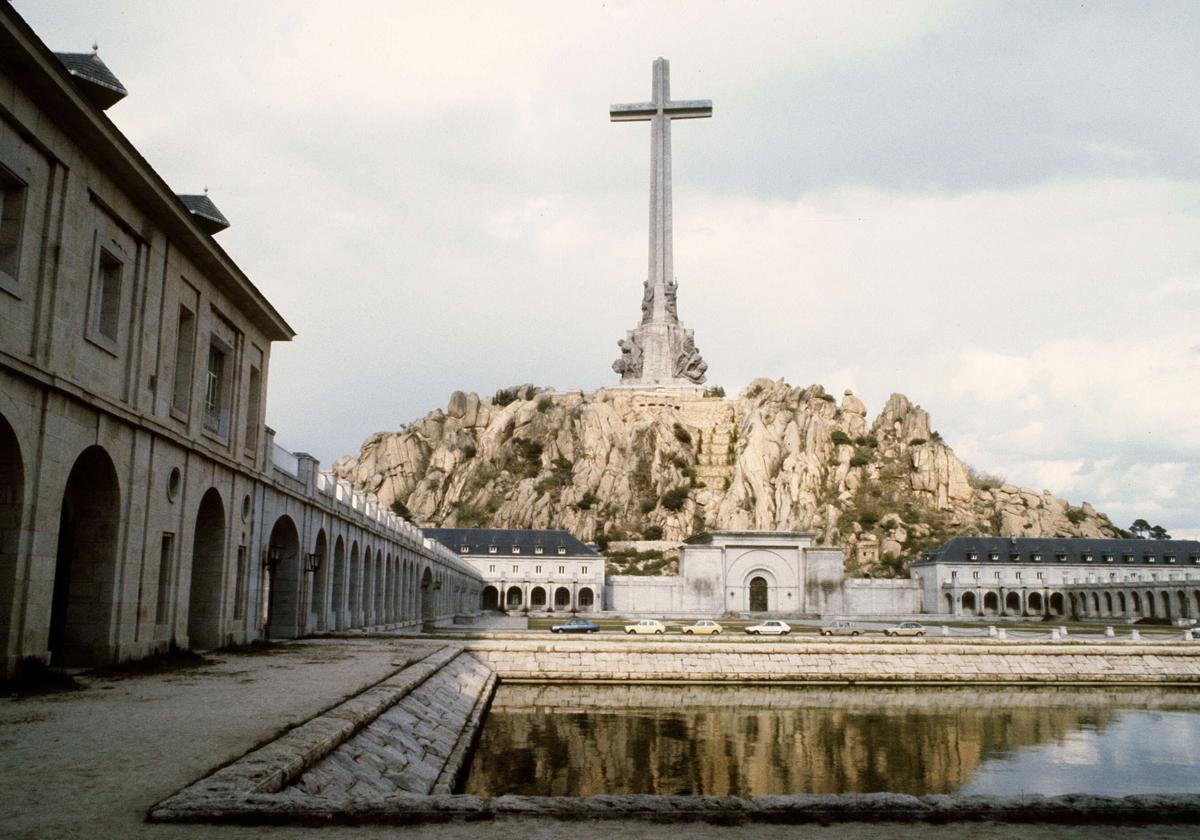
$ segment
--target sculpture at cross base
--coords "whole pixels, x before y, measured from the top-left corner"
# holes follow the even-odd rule
[[[652,97],[649,102],[611,106],[610,114],[612,121],[649,121],[651,125],[651,170],[648,274],[644,286],[640,322],[619,344],[623,354],[612,366],[621,375],[621,385],[645,387],[692,387],[703,383],[707,366],[696,347],[692,331],[681,326],[677,312],[677,284],[673,272],[673,245],[670,124],[672,120],[711,117],[712,106],[709,100],[675,101],[670,100],[669,61],[659,57],[654,63]]]

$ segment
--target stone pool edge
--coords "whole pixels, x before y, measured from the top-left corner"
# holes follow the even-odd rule
[[[988,820],[1010,822],[1200,823],[1200,794],[1138,794],[1120,797],[1086,795],[997,797],[942,795],[915,796],[892,793],[742,797],[603,795],[584,797],[501,796],[490,799],[451,793],[468,762],[498,682],[746,682],[880,685],[919,684],[1093,685],[1198,686],[1195,669],[1162,668],[1161,651],[1123,649],[1098,653],[1140,660],[1141,668],[1084,669],[1078,651],[1053,651],[1067,667],[1052,676],[1018,669],[973,669],[949,681],[936,678],[924,667],[902,667],[890,675],[797,672],[791,654],[813,655],[811,650],[756,648],[763,666],[739,680],[692,666],[667,675],[654,664],[642,672],[604,678],[590,667],[554,669],[539,678],[487,655],[488,643],[442,646],[271,742],[264,744],[152,806],[146,818],[152,822],[222,822],[250,824],[412,823],[487,820],[520,817],[559,819],[789,823],[878,821],[939,822]],[[490,672],[429,794],[402,793],[349,796],[299,795],[287,786],[452,661],[467,653]],[[654,650],[650,645],[597,644],[598,653],[670,654],[694,659],[698,650]],[[565,650],[553,643],[527,643],[518,647],[536,661],[548,654],[574,658],[584,651],[574,645]],[[925,652],[916,647],[888,646],[893,665]],[[943,649],[935,659],[974,658],[980,652]],[[825,656],[881,653],[858,645],[852,650],[821,650]],[[510,643],[500,643],[506,654],[518,653]],[[1010,648],[1006,656],[1023,654]]]

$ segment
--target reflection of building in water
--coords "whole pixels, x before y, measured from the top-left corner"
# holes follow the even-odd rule
[[[1086,726],[1103,731],[1123,708],[1200,708],[1200,698],[1184,693],[1002,689],[823,689],[633,686],[502,686],[496,697],[468,778],[466,792],[485,796],[505,794],[584,795],[611,793],[742,795],[891,791],[919,794],[957,791],[986,759],[1019,747],[1058,741]]]

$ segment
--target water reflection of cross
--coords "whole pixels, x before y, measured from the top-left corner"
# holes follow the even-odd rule
[[[676,119],[708,118],[712,116],[712,100],[670,101],[669,62],[660,57],[653,64],[652,100],[648,102],[610,106],[611,121],[651,121],[652,128],[649,245],[649,268],[646,286],[653,298],[648,320],[678,323],[677,315],[668,308],[667,286],[673,282],[671,162],[670,121]]]

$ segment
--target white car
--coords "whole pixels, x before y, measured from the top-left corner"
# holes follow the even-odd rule
[[[786,622],[779,620],[766,620],[754,625],[750,625],[745,628],[745,632],[749,634],[760,635],[786,635],[790,633],[791,627]]]
[[[625,625],[624,630],[625,634],[647,634],[660,635],[664,634],[666,629],[662,622],[650,619],[642,619],[635,624]]]

